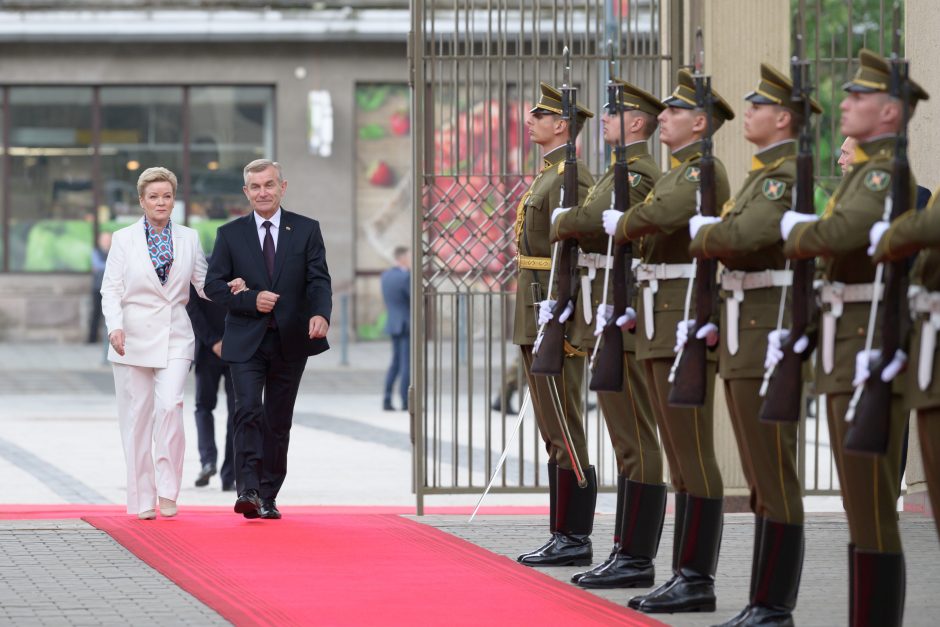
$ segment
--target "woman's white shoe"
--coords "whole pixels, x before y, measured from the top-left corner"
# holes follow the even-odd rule
[[[171,517],[177,515],[177,506],[175,501],[161,497],[159,499],[159,506],[160,514],[165,517]]]
[[[138,518],[142,520],[152,520],[156,518],[156,514],[155,510],[151,509],[143,512],[138,513]]]

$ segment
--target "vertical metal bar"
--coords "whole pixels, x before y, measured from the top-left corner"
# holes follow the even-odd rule
[[[2,233],[2,259],[0,265],[0,270],[9,271],[10,248],[11,198],[11,188],[12,165],[10,150],[10,89],[7,85],[2,88],[3,108],[2,133],[3,150],[2,199],[2,222],[3,226]]]
[[[91,123],[92,163],[92,217],[93,231],[91,244],[93,248],[97,246],[97,239],[100,226],[99,222],[98,209],[102,204],[101,163],[100,145],[101,141],[101,113],[100,86],[94,86],[92,92],[92,119]]]
[[[474,362],[473,339],[474,335],[473,312],[473,293],[467,293],[465,297],[467,308],[466,318],[467,322],[467,374],[466,396],[467,402],[466,414],[468,419],[467,446],[468,485],[472,484],[473,462],[473,455],[474,389]]]
[[[451,439],[452,487],[458,486],[457,471],[459,464],[459,437],[458,432],[459,398],[460,341],[459,314],[460,305],[459,301],[460,293],[453,293],[450,300],[451,322],[451,366],[452,370],[451,379]]]
[[[182,141],[183,145],[182,166],[183,171],[182,176],[183,200],[185,209],[184,222],[188,224],[190,209],[192,207],[191,200],[191,126],[190,97],[190,86],[183,86],[182,107]]]
[[[425,291],[423,281],[423,186],[425,165],[424,134],[424,112],[426,107],[424,28],[424,0],[411,0],[411,21],[409,39],[411,56],[410,63],[410,73],[412,104],[411,124],[413,141],[412,150],[412,242],[412,265],[411,342],[413,381],[414,390],[425,390],[426,372],[425,368],[427,340],[424,322]],[[425,396],[415,392],[411,397],[410,411],[411,429],[414,437],[412,474],[416,503],[416,515],[424,515],[424,496],[426,481],[425,436],[424,426],[425,412]]]

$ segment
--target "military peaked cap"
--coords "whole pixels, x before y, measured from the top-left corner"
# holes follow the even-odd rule
[[[744,98],[746,100],[756,104],[772,104],[785,107],[802,114],[803,110],[803,103],[792,100],[793,85],[791,80],[773,67],[766,63],[760,63],[761,77],[757,87]],[[822,114],[822,108],[816,100],[810,98],[810,105],[813,113]]]
[[[626,110],[638,110],[656,117],[662,110],[666,108],[656,97],[644,90],[626,81],[614,77],[613,82],[621,88],[619,91],[619,104]],[[606,109],[610,109],[609,102],[605,106]]]
[[[663,104],[669,107],[675,107],[687,109],[696,109],[696,96],[694,79],[691,73],[685,69],[679,69],[677,86],[670,96],[663,100]],[[712,89],[712,94],[714,101],[714,115],[725,120],[731,120],[736,116],[730,106],[718,92]]]
[[[859,67],[853,79],[843,85],[845,91],[861,93],[890,92],[890,66],[888,60],[874,52],[863,48],[859,53]],[[915,105],[918,100],[929,100],[929,94],[915,81],[908,79],[910,90],[911,103]]]
[[[540,83],[541,93],[539,100],[534,107],[530,109],[530,113],[534,113],[540,110],[563,116],[562,101],[562,92],[559,90],[543,82]],[[593,112],[586,108],[580,103],[576,103],[577,114],[583,120],[594,116]]]

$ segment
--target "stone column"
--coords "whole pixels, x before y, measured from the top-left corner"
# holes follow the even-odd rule
[[[940,19],[936,6],[928,2],[905,2],[905,55],[911,62],[910,75],[931,94],[930,100],[919,104],[909,126],[910,145],[909,154],[913,173],[919,183],[934,192],[940,184],[940,174],[935,167],[937,150],[936,131],[940,122],[940,65],[934,62],[940,54],[940,41],[937,37]],[[922,461],[915,420],[911,422],[906,480],[908,492],[904,499],[905,510],[930,512]]]

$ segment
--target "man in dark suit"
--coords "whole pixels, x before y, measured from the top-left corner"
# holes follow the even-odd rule
[[[393,350],[391,363],[386,376],[384,392],[383,409],[387,411],[395,411],[391,398],[395,380],[400,377],[401,408],[406,411],[408,403],[408,389],[410,382],[410,319],[411,285],[410,258],[408,249],[404,247],[396,247],[393,253],[396,265],[381,274],[381,289],[387,312],[385,331],[391,336]]]
[[[198,447],[201,465],[201,470],[195,481],[195,487],[205,487],[217,470],[218,452],[216,448],[213,410],[217,407],[219,380],[224,378],[227,407],[224,459],[221,468],[222,491],[234,490],[235,481],[233,443],[235,406],[235,394],[230,370],[227,363],[221,359],[222,341],[226,311],[224,307],[199,297],[194,288],[190,285],[190,300],[186,307],[192,324],[196,342],[194,365],[196,383],[195,414]]]
[[[287,186],[278,163],[263,158],[245,165],[243,189],[254,211],[219,228],[206,280],[206,295],[227,308],[221,357],[230,364],[236,396],[234,448],[236,483],[239,495],[234,510],[248,518],[281,518],[275,500],[286,475],[287,453],[294,404],[307,357],[328,350],[327,335],[332,305],[331,284],[319,222],[282,209],[280,202]],[[248,288],[232,296],[226,281],[242,276]]]

